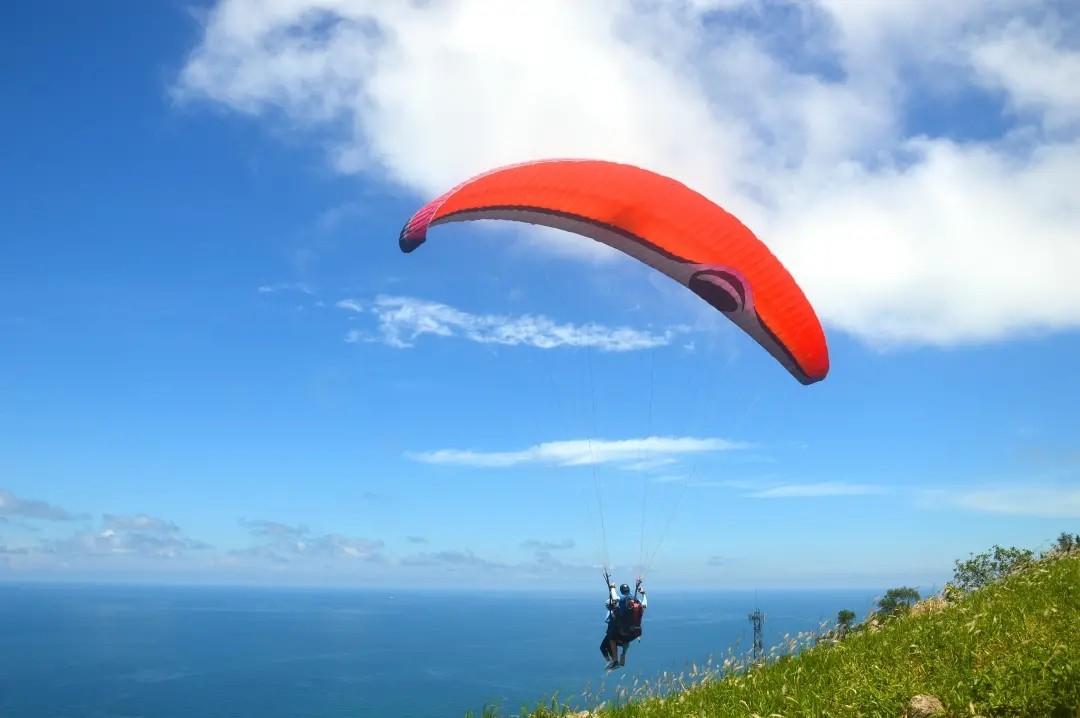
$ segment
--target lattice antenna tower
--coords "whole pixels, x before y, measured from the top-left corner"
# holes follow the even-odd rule
[[[753,628],[753,660],[757,662],[762,660],[764,654],[763,645],[763,630],[765,615],[756,607],[754,612],[748,615],[748,618],[752,624]]]

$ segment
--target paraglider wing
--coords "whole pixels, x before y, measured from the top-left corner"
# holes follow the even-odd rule
[[[483,219],[503,219],[547,226],[575,233],[611,246],[664,273],[689,288],[751,336],[804,385],[825,379],[830,364],[823,329],[814,311],[794,279],[767,247],[739,220],[702,195],[671,178],[628,165],[596,160],[543,160],[500,168],[466,181],[421,208],[402,229],[398,246],[408,254],[425,241],[429,227],[450,222]]]

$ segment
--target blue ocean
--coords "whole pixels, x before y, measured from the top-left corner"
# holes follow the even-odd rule
[[[864,615],[877,592],[870,590],[664,593],[653,589],[641,640],[631,646],[626,668],[607,675],[598,649],[604,630],[603,588],[594,595],[564,595],[517,592],[470,592],[0,584],[0,716],[11,718],[349,718],[376,716],[411,718],[458,718],[492,704],[506,716],[558,694],[562,700],[584,705],[632,684],[722,658],[731,647],[745,653],[752,641],[747,614],[757,606],[766,613],[765,645],[778,643],[785,634],[815,629],[845,607]]]

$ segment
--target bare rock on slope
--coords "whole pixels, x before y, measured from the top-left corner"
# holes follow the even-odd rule
[[[937,697],[930,695],[915,695],[909,702],[906,710],[904,714],[904,718],[937,718],[945,716],[945,709],[942,703]]]

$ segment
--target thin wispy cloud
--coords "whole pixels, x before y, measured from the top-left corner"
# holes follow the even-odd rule
[[[364,214],[365,210],[364,205],[358,202],[347,202],[342,204],[328,209],[322,212],[317,218],[316,225],[321,232],[332,232],[337,230],[348,221]]]
[[[791,499],[848,496],[869,496],[893,493],[892,487],[873,483],[834,481],[806,482],[789,481],[774,475],[745,479],[696,479],[687,475],[662,476],[654,480],[663,483],[684,482],[688,488],[732,490],[743,498],[762,499]]]
[[[684,476],[661,476],[653,481],[668,482],[686,481],[688,487],[727,489],[735,491],[741,498],[762,499],[811,499],[818,498],[895,495],[925,509],[943,510],[956,509],[1007,515],[1070,518],[1080,518],[1080,488],[1066,485],[1009,487],[997,486],[958,488],[904,490],[895,486],[861,482],[826,481],[822,482],[790,482],[772,478],[721,480],[690,480]]]
[[[273,521],[263,520],[245,520],[240,523],[247,528],[253,536],[264,538],[277,539],[295,539],[308,533],[308,528],[301,526],[294,526]]]
[[[233,557],[262,559],[281,564],[286,564],[317,559],[340,559],[379,563],[385,560],[382,552],[384,541],[333,533],[317,534],[302,526],[294,526],[274,521],[260,520],[250,520],[241,522],[259,542],[247,548],[229,552]]]
[[[764,489],[747,493],[745,497],[761,499],[812,498],[821,497],[878,495],[889,492],[886,487],[873,484],[828,481],[823,482],[780,484]]]
[[[610,327],[594,323],[581,324],[560,323],[541,315],[510,316],[497,314],[474,314],[437,302],[411,297],[383,295],[368,303],[353,299],[340,300],[335,306],[351,311],[371,314],[376,324],[374,331],[350,330],[345,339],[350,342],[379,342],[397,348],[411,348],[423,336],[464,339],[475,343],[508,346],[525,346],[542,349],[569,348],[593,348],[609,352],[628,352],[668,345],[679,330],[670,329],[660,333],[626,327]]]
[[[44,501],[19,497],[8,491],[0,489],[0,518],[7,517],[17,517],[27,519],[34,519],[50,521],[68,521],[86,518],[85,515],[76,515],[64,509]]]
[[[469,466],[483,468],[499,468],[530,464],[544,464],[567,467],[600,464],[621,464],[635,466],[650,458],[675,458],[680,456],[730,451],[746,448],[747,444],[720,438],[664,437],[655,436],[642,438],[618,440],[583,439],[547,442],[516,451],[494,452],[454,449],[445,449],[405,454],[410,458],[424,463]]]
[[[279,283],[263,285],[258,287],[257,292],[264,294],[272,294],[286,292],[296,292],[308,295],[314,295],[314,291],[308,284],[301,282],[282,282]]]
[[[690,477],[685,477],[690,487],[699,488],[722,488],[739,490],[744,493],[757,492],[786,483],[774,477],[765,476],[754,479],[694,479]]]
[[[657,457],[628,464],[624,467],[628,470],[634,471],[651,472],[664,467],[677,463],[676,459],[666,456]]]
[[[485,559],[470,551],[447,550],[435,552],[426,552],[404,557],[400,563],[406,566],[421,567],[439,567],[451,571],[464,568],[481,569],[487,571],[499,571],[507,569],[507,564]]]
[[[513,565],[516,575],[522,578],[532,580],[536,579],[549,580],[557,579],[567,581],[593,580],[601,566],[594,564],[582,563],[567,556],[567,549],[538,549],[534,551],[530,560],[517,563]],[[618,571],[620,567],[608,567]]]
[[[597,567],[565,560],[549,550],[535,550],[531,561],[518,563],[514,567],[520,574],[527,576],[548,578],[559,577],[574,577],[595,576]]]
[[[537,551],[562,551],[571,549],[575,547],[575,542],[571,539],[566,539],[559,541],[546,541],[531,539],[522,542],[520,545],[522,549]]]
[[[687,483],[691,474],[687,473],[685,474],[661,474],[650,477],[649,480],[651,483],[662,484],[668,484]]]
[[[479,171],[507,163],[547,156],[594,156],[635,163],[678,177],[742,217],[792,269],[827,323],[879,344],[956,344],[1080,326],[1080,288],[1072,269],[1080,264],[1075,228],[1080,224],[1080,105],[1075,80],[1080,54],[1072,40],[1078,20],[1063,4],[1023,0],[1015,2],[780,2],[603,3],[547,2],[523,6],[474,0],[418,4],[226,0],[208,10],[202,38],[179,75],[174,94],[181,100],[209,100],[244,114],[280,118],[311,132],[338,171],[386,176],[429,198]],[[975,98],[999,126],[975,136],[918,122],[918,107],[949,104],[956,97]]]
[[[597,567],[567,561],[555,555],[555,551],[565,553],[570,547],[563,542],[556,542],[552,548],[543,548],[544,542],[526,542],[522,546],[529,544],[533,552],[530,559],[517,562],[498,561],[483,557],[471,550],[448,550],[417,553],[402,557],[398,563],[403,567],[435,569],[448,573],[467,574],[472,573],[515,577],[519,579],[574,579],[595,575]]]
[[[926,497],[932,504],[956,507],[972,511],[1006,515],[1058,518],[1080,518],[1080,486],[1025,486],[1021,487],[984,487],[960,490],[930,492]]]
[[[335,307],[359,313],[365,312],[364,304],[358,300],[354,299],[344,299],[335,303]]]

